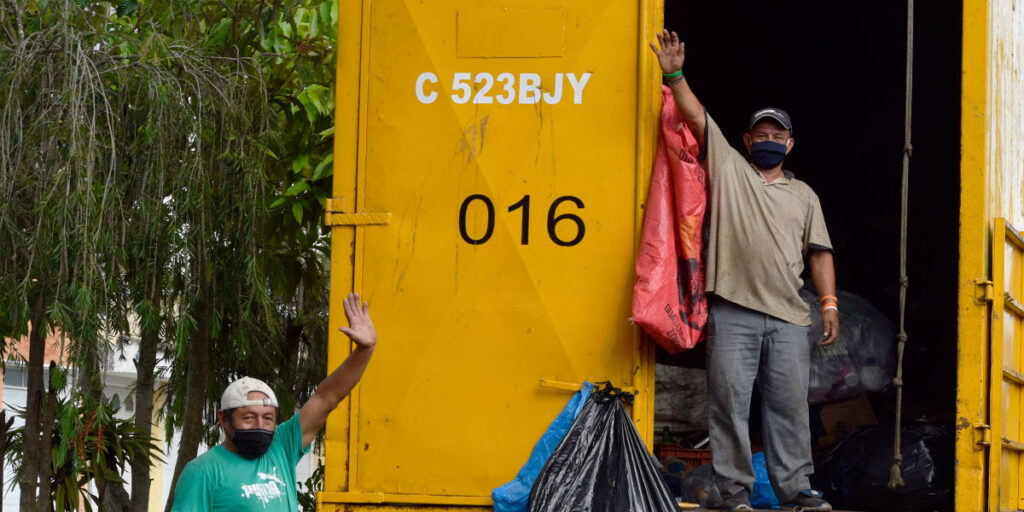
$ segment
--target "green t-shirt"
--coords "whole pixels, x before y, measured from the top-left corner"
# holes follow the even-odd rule
[[[302,447],[302,434],[299,415],[295,414],[288,420],[277,427],[274,438],[267,452],[257,459],[248,459],[219,445],[188,463],[182,472],[176,487],[172,512],[213,511],[279,511],[298,512],[295,468],[302,455],[309,450]]]

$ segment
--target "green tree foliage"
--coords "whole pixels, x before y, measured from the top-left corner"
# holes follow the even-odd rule
[[[118,398],[94,400],[67,387],[64,372],[55,370],[51,375],[54,421],[48,422],[52,441],[47,458],[53,463],[47,484],[54,509],[59,512],[74,512],[83,508],[88,511],[93,510],[93,503],[109,503],[105,496],[111,484],[123,483],[121,475],[130,462],[135,460],[160,461],[160,449],[150,432],[136,428],[133,421],[116,418],[121,405]],[[7,462],[16,468],[16,478],[21,478],[24,467],[20,462],[24,454],[25,427],[12,429],[8,436]],[[90,484],[98,491],[95,495],[90,492]],[[16,410],[23,419],[25,410]],[[110,508],[100,506],[101,511]],[[83,495],[91,499],[82,500]]]
[[[43,424],[57,412],[47,406],[42,383],[43,347],[47,332],[65,333],[82,396],[99,403],[102,356],[128,335],[140,337],[135,428],[148,432],[157,357],[161,353],[170,365],[161,413],[169,433],[182,428],[178,469],[195,455],[199,441],[216,442],[215,411],[220,392],[232,378],[248,373],[274,385],[285,412],[304,401],[325,373],[327,308],[327,231],[322,225],[324,201],[331,189],[334,56],[338,5],[333,1],[250,1],[128,0],[116,3],[81,0],[0,0],[0,151],[0,333],[6,341],[29,335],[27,425],[21,447],[22,509],[35,510],[45,471],[44,445],[56,439]],[[133,467],[132,510],[144,510],[148,499],[148,458],[129,459]]]

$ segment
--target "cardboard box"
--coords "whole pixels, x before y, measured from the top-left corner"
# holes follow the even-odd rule
[[[877,418],[871,405],[866,395],[861,395],[853,399],[822,405],[819,415],[825,434],[817,438],[818,446],[828,446],[842,439],[858,427],[877,424]]]

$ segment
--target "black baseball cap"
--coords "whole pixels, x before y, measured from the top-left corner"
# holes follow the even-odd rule
[[[752,130],[757,123],[763,119],[768,118],[775,120],[777,122],[792,133],[793,129],[791,119],[787,112],[781,109],[772,107],[768,107],[757,111],[751,117],[749,125],[749,130]]]

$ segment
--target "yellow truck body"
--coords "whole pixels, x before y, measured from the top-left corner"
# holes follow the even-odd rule
[[[1024,419],[1021,414],[1024,403],[1024,326],[1022,257],[1024,250],[1024,166],[1024,13],[1012,0],[969,0],[964,2],[962,76],[960,249],[959,280],[957,416],[955,501],[957,511],[988,510],[1024,510],[1021,474],[1024,462]]]
[[[657,25],[655,3],[579,0],[558,3],[526,0],[511,7],[491,2],[447,0],[436,2],[355,1],[341,3],[334,193],[327,222],[332,225],[331,332],[344,320],[339,300],[354,288],[369,302],[381,339],[371,367],[350,400],[331,416],[327,429],[324,510],[427,506],[489,506],[491,488],[512,478],[545,428],[583,381],[605,381],[638,393],[631,413],[649,444],[652,436],[653,350],[641,343],[629,320],[633,266],[645,183],[656,142],[657,82],[651,53],[642,46]],[[329,366],[338,364],[349,350],[341,337],[332,338]]]
[[[629,323],[633,265],[655,144],[659,98],[657,64],[646,46],[662,25],[663,1],[521,0],[516,2],[353,0],[340,2],[334,185],[327,221],[332,227],[330,346],[328,367],[339,365],[351,348],[337,328],[345,322],[340,300],[353,289],[368,300],[381,337],[377,352],[361,384],[327,421],[325,482],[320,511],[489,510],[491,489],[511,480],[548,424],[582,380],[607,381],[638,393],[630,414],[648,446],[653,440],[653,350]],[[1024,237],[1024,9],[1015,0],[963,0],[962,37],[960,182],[955,473],[956,511],[1024,510],[1021,472],[1024,468]]]

